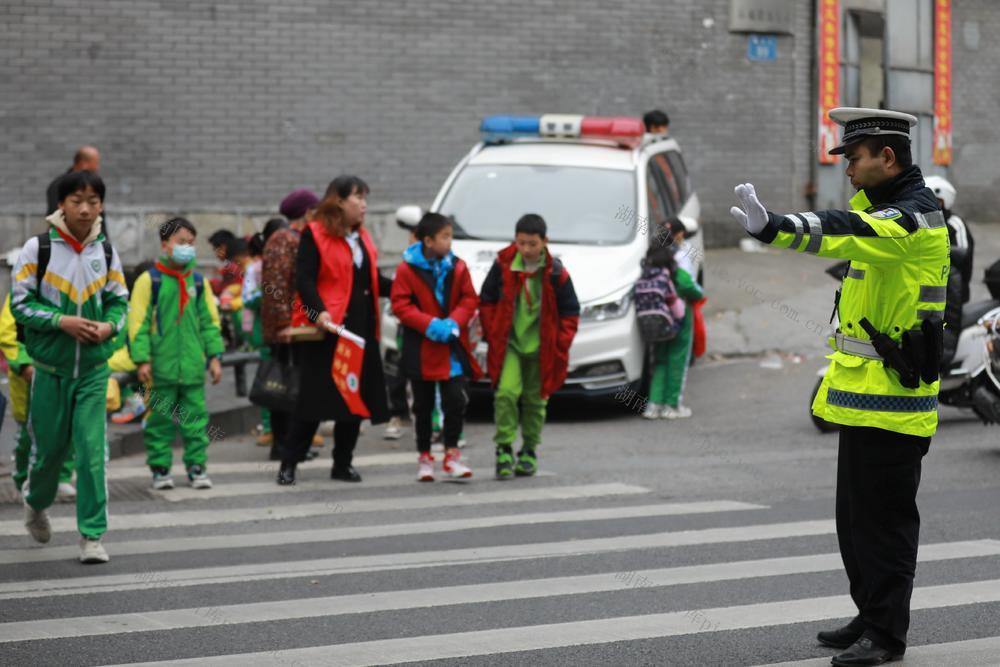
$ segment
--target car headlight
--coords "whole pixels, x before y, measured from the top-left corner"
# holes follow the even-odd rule
[[[620,298],[610,301],[593,304],[582,305],[580,315],[581,321],[590,322],[596,322],[616,319],[620,319],[628,314],[630,305],[632,298],[632,290],[628,289]]]

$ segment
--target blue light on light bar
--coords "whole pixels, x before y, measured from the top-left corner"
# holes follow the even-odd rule
[[[512,138],[520,136],[539,136],[540,118],[536,116],[519,116],[497,115],[485,117],[481,123],[480,132],[492,138]]]

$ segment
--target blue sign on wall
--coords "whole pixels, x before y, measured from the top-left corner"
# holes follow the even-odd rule
[[[748,47],[747,56],[750,61],[763,61],[772,62],[776,60],[777,56],[777,38],[773,35],[750,34],[748,38]]]

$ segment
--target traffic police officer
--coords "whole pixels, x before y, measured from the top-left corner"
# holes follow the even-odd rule
[[[926,187],[919,167],[912,164],[909,132],[918,120],[909,114],[877,109],[836,108],[829,117],[844,127],[843,141],[829,153],[846,155],[846,173],[857,190],[848,210],[832,210],[779,215],[765,210],[750,183],[735,187],[740,206],[730,210],[752,236],[770,245],[824,257],[850,260],[835,307],[840,320],[837,332],[831,339],[831,364],[811,408],[816,416],[841,425],[837,472],[836,525],[841,554],[858,614],[847,626],[818,634],[821,644],[847,650],[833,658],[833,665],[876,665],[898,658],[905,651],[911,593],[917,557],[919,516],[916,500],[922,461],[937,426],[938,364],[949,266],[949,235],[933,191]]]

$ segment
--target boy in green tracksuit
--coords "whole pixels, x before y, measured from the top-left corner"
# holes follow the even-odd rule
[[[183,459],[189,482],[194,488],[212,488],[206,469],[209,440],[204,374],[207,363],[214,385],[222,378],[220,356],[224,348],[220,330],[218,311],[208,282],[194,270],[196,229],[185,218],[174,218],[160,225],[161,256],[152,269],[139,276],[134,283],[128,318],[130,349],[140,382],[150,388],[149,408],[144,430],[148,464],[153,474],[153,489],[169,489],[175,487],[170,473],[172,462],[172,444],[178,426],[184,443]]]
[[[516,222],[514,243],[500,251],[483,284],[480,297],[480,315],[485,339],[488,343],[487,368],[495,389],[494,408],[496,455],[496,475],[498,479],[534,475],[537,470],[537,448],[540,444],[549,396],[563,385],[567,374],[569,350],[578,326],[580,307],[568,272],[559,260],[547,253],[547,227],[540,215],[528,214]],[[512,447],[520,426],[522,444],[515,466]]]
[[[113,351],[112,337],[125,325],[128,295],[120,259],[102,234],[103,182],[95,172],[83,171],[67,174],[58,185],[59,210],[47,218],[51,226],[47,233],[28,239],[15,265],[11,307],[15,320],[25,329],[26,347],[35,368],[31,388],[29,420],[32,440],[29,472],[23,488],[27,530],[36,541],[47,542],[52,534],[46,511],[56,496],[60,472],[70,446],[75,449],[77,480],[77,524],[82,537],[80,559],[84,563],[107,562],[108,556],[100,541],[107,528],[107,505],[105,471],[107,452],[105,404],[109,371],[107,361]]]
[[[693,303],[704,297],[702,289],[691,275],[689,262],[686,257],[673,253],[675,257],[671,269],[671,277],[678,295],[686,301],[687,305],[681,327],[676,337],[669,341],[655,344],[653,351],[653,370],[651,375],[649,401],[644,416],[668,419],[688,418],[692,415],[690,408],[682,405],[682,395],[690,362],[693,339]],[[683,239],[685,233],[683,224],[674,218],[671,222],[670,230],[674,243],[668,252],[673,252]]]
[[[30,386],[34,372],[31,359],[27,352],[25,343],[19,339],[17,325],[10,307],[10,295],[7,295],[0,313],[0,352],[8,361],[8,377],[10,398],[13,417],[18,426],[18,431],[14,453],[15,467],[12,478],[19,492],[28,474],[31,445],[30,431],[28,422]],[[75,500],[76,491],[71,482],[74,466],[74,459],[72,449],[70,449],[60,470],[56,499],[67,502]]]

